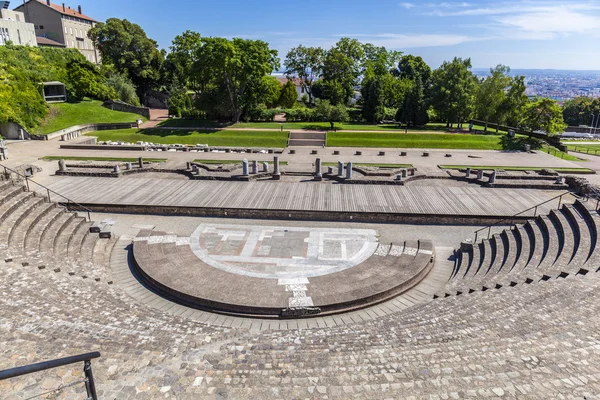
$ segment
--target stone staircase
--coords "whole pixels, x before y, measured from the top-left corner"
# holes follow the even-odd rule
[[[600,265],[599,235],[600,229],[600,216],[591,203],[578,200],[573,204],[564,204],[560,210],[553,210],[548,215],[542,216],[498,233],[471,246],[465,245],[455,252],[455,267],[450,280],[442,292],[436,294],[434,298],[445,297],[525,284],[529,284],[577,275],[585,275],[589,272],[596,272]]]
[[[288,146],[300,146],[323,147],[326,145],[326,132],[298,131],[291,131],[289,137]]]
[[[116,243],[116,239],[99,239],[98,233],[90,233],[91,222],[73,212],[68,211],[55,203],[48,202],[46,198],[34,192],[28,192],[21,184],[0,180],[0,243],[3,243],[2,250],[3,257],[6,262],[20,265],[28,268],[45,269],[80,277],[85,279],[89,278],[99,282],[111,283],[108,274],[98,265],[106,265],[106,252],[110,253],[111,248]]]

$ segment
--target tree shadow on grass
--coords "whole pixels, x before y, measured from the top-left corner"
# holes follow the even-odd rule
[[[502,147],[502,151],[524,151],[526,145],[529,145],[531,150],[535,150],[543,148],[544,141],[540,139],[520,136],[521,137],[510,137],[507,135],[503,135],[500,140]]]
[[[176,129],[156,129],[151,128],[147,129],[141,129],[135,132],[147,136],[165,137],[172,136],[184,137],[196,135],[209,134],[217,134],[223,131],[222,130],[216,129],[193,129],[188,130]]]

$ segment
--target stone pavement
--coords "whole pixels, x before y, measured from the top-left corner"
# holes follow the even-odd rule
[[[584,276],[576,276],[485,291],[433,300],[431,294],[438,287],[432,282],[423,282],[418,297],[406,295],[374,307],[334,317],[261,322],[233,319],[217,314],[201,314],[152,296],[130,275],[125,248],[128,238],[118,242],[111,262],[96,257],[95,272],[114,281],[89,279],[84,264],[71,275],[63,269],[67,262],[77,268],[80,256],[72,252],[63,253],[62,238],[69,237],[67,226],[78,229],[67,219],[35,218],[22,217],[29,211],[39,215],[47,210],[35,206],[33,195],[25,202],[20,201],[23,192],[14,191],[14,196],[0,205],[0,239],[4,244],[0,266],[0,369],[98,350],[103,356],[92,364],[101,399],[387,399],[516,398],[539,399],[599,399],[600,376],[600,276],[593,270]],[[0,382],[0,393],[8,400],[24,399],[82,378],[81,365],[76,365]],[[67,388],[54,399],[82,398],[82,385]],[[24,262],[37,254],[51,254],[44,269]],[[47,225],[41,241],[38,234],[26,235]],[[14,253],[22,241],[31,252],[22,252]],[[106,244],[93,254],[112,253]],[[442,264],[447,274],[452,262]],[[447,248],[442,259],[451,255]]]

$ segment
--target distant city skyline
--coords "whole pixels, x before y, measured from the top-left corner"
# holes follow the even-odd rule
[[[300,44],[328,48],[343,36],[421,56],[434,68],[456,56],[465,58],[470,57],[474,68],[487,68],[500,64],[520,69],[600,70],[600,0],[547,1],[543,0],[515,1],[458,1],[338,0],[319,1],[306,0],[300,5],[288,5],[274,0],[261,0],[250,2],[239,0],[222,0],[218,2],[200,2],[187,0],[171,3],[155,0],[134,0],[126,2],[119,0],[66,0],[66,4],[75,7],[81,3],[85,13],[100,21],[111,17],[124,18],[138,24],[167,51],[175,36],[189,29],[207,36],[239,37],[265,40],[278,51],[282,61],[290,48]],[[13,8],[19,5],[21,1],[12,1]]]

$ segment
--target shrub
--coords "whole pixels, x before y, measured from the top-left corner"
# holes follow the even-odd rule
[[[136,93],[136,89],[132,82],[124,75],[115,72],[111,72],[108,76],[106,82],[107,86],[111,88],[115,91],[116,98],[126,103],[131,104],[136,106],[140,106],[140,101]]]

